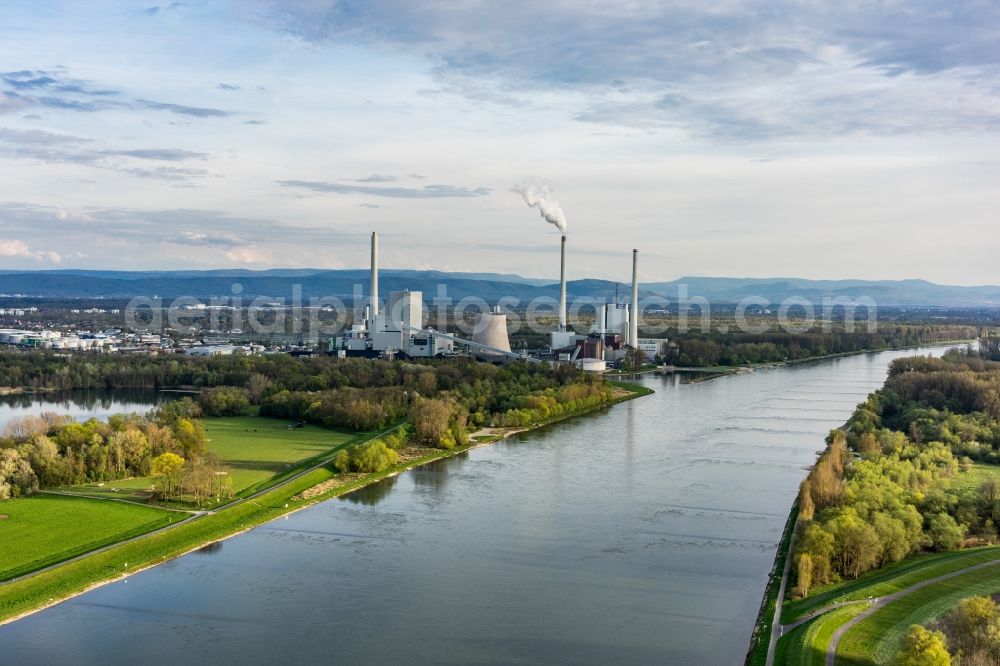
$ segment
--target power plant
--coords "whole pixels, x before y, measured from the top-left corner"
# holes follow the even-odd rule
[[[506,317],[497,310],[478,322],[471,340],[423,327],[423,307],[422,292],[407,290],[390,292],[386,309],[381,311],[378,288],[379,242],[377,231],[371,234],[371,262],[370,293],[362,323],[355,323],[347,332],[331,341],[330,352],[343,356],[363,356],[374,357],[402,355],[413,358],[426,358],[455,355],[455,346],[462,346],[488,357],[512,359],[538,360],[511,351],[506,328]]]
[[[639,349],[650,359],[663,352],[664,339],[639,339],[638,334],[638,250],[633,248],[631,298],[629,303],[618,301],[595,305],[595,321],[587,333],[579,333],[569,329],[567,314],[567,235],[560,234],[560,260],[559,297],[556,329],[549,334],[549,352],[529,354],[512,352],[507,325],[507,317],[498,307],[477,315],[470,339],[424,327],[422,291],[396,290],[390,292],[384,308],[379,296],[379,238],[377,232],[371,232],[370,289],[363,314],[346,332],[330,341],[330,352],[342,356],[430,358],[458,355],[460,349],[488,360],[511,360],[571,362],[587,370],[601,371],[625,358],[629,348]]]

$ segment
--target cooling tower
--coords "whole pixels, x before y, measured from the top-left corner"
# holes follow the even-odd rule
[[[511,351],[507,329],[507,322],[506,315],[500,312],[496,307],[493,313],[482,313],[478,315],[472,334],[472,341],[507,352]]]
[[[631,301],[629,316],[629,332],[627,344],[635,348],[638,347],[638,279],[637,271],[638,250],[633,248],[632,286]]]

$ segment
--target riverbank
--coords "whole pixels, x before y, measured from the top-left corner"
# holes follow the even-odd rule
[[[758,369],[786,367],[811,362],[856,356],[862,354],[909,350],[943,346],[972,344],[976,340],[950,340],[879,349],[867,349],[814,356],[798,359],[733,366],[693,366],[689,367],[669,366],[658,367],[657,370],[666,373],[699,373],[704,375],[686,379],[684,383],[696,383],[730,375],[752,372]]]
[[[795,528],[798,516],[799,503],[797,499],[793,504],[777,548],[775,559],[768,581],[751,638],[745,662],[746,666],[771,666],[773,645],[776,641],[773,633],[774,627],[781,622],[782,603],[785,593],[793,540],[795,535]]]
[[[517,433],[540,428],[652,393],[652,389],[628,383],[608,382],[620,390],[613,399],[597,407],[536,424],[528,428],[507,430],[491,438],[481,439],[451,450],[429,449],[427,453],[405,461],[380,473],[348,476],[343,483],[327,483],[340,477],[328,467],[331,457],[281,484],[218,510],[206,512],[180,524],[156,533],[113,545],[48,570],[0,585],[0,624],[6,624],[132,574],[158,565],[211,544],[233,537],[279,517],[308,507],[331,498],[341,496],[413,468],[464,453],[473,448],[488,445]]]

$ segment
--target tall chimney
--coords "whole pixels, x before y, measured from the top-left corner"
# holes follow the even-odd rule
[[[379,301],[378,294],[379,290],[378,281],[378,233],[373,231],[371,235],[371,287],[370,303],[371,307],[370,312],[372,322],[378,317],[379,311]]]
[[[561,240],[561,260],[560,283],[559,325],[559,331],[567,331],[567,306],[566,283],[566,235],[562,235]]]
[[[631,303],[629,313],[629,331],[627,343],[635,349],[638,345],[638,276],[637,272],[638,250],[633,248],[632,286]]]

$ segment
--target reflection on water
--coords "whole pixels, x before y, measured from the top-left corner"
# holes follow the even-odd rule
[[[13,663],[359,663],[603,664],[608,663],[730,665],[742,662],[780,534],[797,488],[829,429],[843,423],[857,403],[883,382],[889,361],[905,353],[885,352],[766,370],[687,385],[674,376],[643,376],[639,381],[657,390],[654,395],[473,450],[280,519],[230,540],[208,557],[198,552],[101,588],[0,629],[1,661]]]
[[[342,499],[352,503],[372,506],[378,504],[380,500],[387,496],[395,486],[398,477],[392,476],[371,485],[363,487],[349,494],[342,497]]]
[[[0,396],[0,428],[12,417],[50,412],[73,416],[76,420],[81,421],[91,418],[103,419],[112,414],[127,413],[145,413],[161,402],[175,398],[177,394],[172,394],[146,390],[74,390],[74,391],[21,394]]]
[[[196,551],[201,554],[212,554],[217,553],[222,550],[223,545],[223,541],[219,541],[207,544]]]

